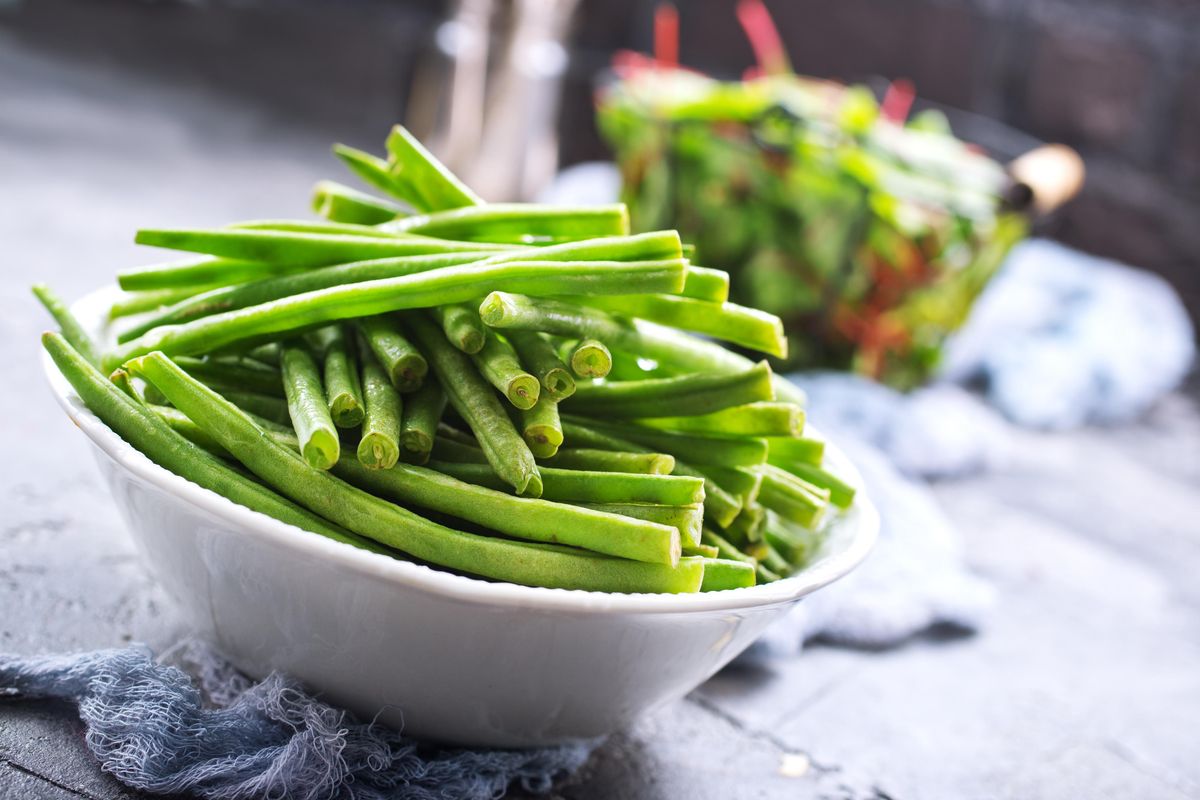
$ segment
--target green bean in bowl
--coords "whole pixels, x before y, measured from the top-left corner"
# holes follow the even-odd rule
[[[388,138],[386,159],[339,146],[334,149],[357,176],[384,197],[321,180],[314,192],[317,220],[262,219],[211,229],[139,230],[139,243],[182,252],[181,259],[121,271],[103,336],[88,328],[44,285],[34,291],[62,329],[43,338],[47,354],[90,412],[153,463],[240,506],[362,550],[488,581],[587,592],[665,594],[736,591],[789,577],[807,566],[832,518],[855,506],[855,480],[823,461],[824,444],[806,428],[802,393],[741,349],[782,356],[788,345],[777,317],[727,302],[728,276],[713,265],[694,265],[674,230],[631,235],[624,206],[573,207],[485,203],[398,125]]]

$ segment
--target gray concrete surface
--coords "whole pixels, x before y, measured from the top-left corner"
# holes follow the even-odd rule
[[[966,537],[970,561],[999,588],[999,606],[986,628],[975,637],[925,635],[896,650],[874,653],[813,646],[802,657],[756,668],[730,668],[685,699],[610,740],[581,772],[555,791],[564,800],[790,798],[1200,798],[1200,448],[1200,413],[1196,387],[1168,398],[1139,425],[1058,436],[1019,434],[1012,463],[989,476],[941,485],[937,491]],[[8,390],[0,393],[4,449],[0,464],[0,651],[30,653],[108,647],[139,639],[161,651],[186,635],[161,591],[136,560],[83,441],[53,403],[39,376],[37,334],[48,325],[26,293],[31,280],[45,280],[72,298],[109,279],[115,268],[147,259],[130,242],[137,225],[204,225],[239,218],[304,214],[310,183],[339,171],[328,155],[328,132],[304,131],[241,102],[27,49],[0,32],[0,337],[6,344]],[[84,748],[81,727],[69,707],[0,700],[0,798],[127,798],[135,796],[101,773]]]

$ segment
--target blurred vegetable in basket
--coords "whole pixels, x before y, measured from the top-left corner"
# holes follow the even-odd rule
[[[880,103],[866,87],[841,85],[794,75],[764,8],[758,0],[745,0],[737,10],[762,65],[740,82],[723,82],[674,65],[673,14],[659,14],[658,59],[623,52],[616,60],[616,80],[601,92],[598,105],[599,128],[616,153],[635,230],[675,227],[696,246],[696,262],[737,272],[734,300],[780,315],[787,328],[791,356],[785,366],[851,369],[904,389],[921,384],[936,366],[945,337],[965,320],[973,302],[1009,251],[1027,232],[1028,216],[1011,198],[1014,182],[1002,165],[952,135],[943,114],[928,111],[907,118],[913,89],[898,81]]]

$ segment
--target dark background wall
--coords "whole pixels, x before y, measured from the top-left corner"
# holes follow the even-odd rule
[[[799,72],[854,81],[910,77],[923,99],[965,112],[951,115],[960,134],[1008,157],[1034,140],[1061,141],[1077,147],[1087,159],[1089,177],[1084,193],[1053,222],[1052,235],[1083,249],[1150,268],[1163,274],[1183,293],[1194,315],[1200,313],[1200,1],[1180,0],[767,0]],[[165,81],[198,84],[247,95],[298,124],[329,129],[331,137],[371,146],[403,110],[415,63],[430,47],[432,30],[447,11],[442,0],[304,0],[221,3],[140,2],[136,0],[12,0],[0,6],[0,32],[73,59],[99,60],[161,75]],[[616,48],[649,49],[653,0],[582,0],[560,122],[565,163],[605,156],[592,123],[592,89]],[[680,6],[683,62],[718,75],[736,77],[754,59],[734,19],[733,0],[682,0]]]

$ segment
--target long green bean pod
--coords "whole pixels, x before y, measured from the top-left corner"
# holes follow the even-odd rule
[[[652,291],[679,289],[683,276],[681,263],[621,262],[600,270],[567,262],[544,262],[483,264],[449,267],[408,276],[334,287],[283,298],[269,303],[215,314],[177,325],[159,327],[116,348],[105,357],[105,368],[113,369],[129,359],[158,349],[175,356],[209,351],[241,342],[343,319],[379,314],[391,311],[429,307],[470,300],[491,287],[502,286],[536,294],[559,294],[565,291],[606,292],[646,289]]]
[[[543,394],[531,408],[517,411],[522,435],[535,457],[539,459],[551,458],[557,453],[564,439],[556,401]]]
[[[796,462],[789,465],[787,471],[810,484],[828,490],[830,494],[830,502],[841,508],[847,508],[851,505],[856,494],[856,488],[847,482],[825,469],[809,464]]]
[[[731,524],[743,509],[743,500],[724,488],[705,472],[689,463],[677,460],[674,474],[702,479],[704,488],[704,516],[723,528]]]
[[[715,558],[704,558],[705,568],[701,591],[703,592],[727,590],[754,586],[756,582],[756,571],[754,567],[738,560]]]
[[[780,318],[769,313],[731,303],[713,303],[682,296],[645,294],[607,297],[590,297],[580,299],[584,304],[631,317],[637,317],[684,330],[699,333],[783,358],[787,356],[787,341]]]
[[[388,469],[395,465],[400,455],[401,422],[404,411],[402,398],[384,369],[371,352],[363,352],[361,380],[365,404],[365,412],[360,440],[356,452],[358,460],[366,467],[374,469]]]
[[[770,437],[766,440],[768,444],[768,462],[787,469],[798,463],[818,466],[823,462],[825,444],[823,440],[810,437]]]
[[[637,419],[637,424],[665,430],[731,436],[770,437],[787,437],[798,436],[803,430],[805,415],[804,409],[790,403],[770,402],[754,402],[731,407],[707,414],[691,416],[671,416]]]
[[[60,327],[63,336],[77,352],[93,365],[99,364],[94,343],[63,301],[46,284],[36,284],[31,288],[34,295]]]
[[[249,470],[278,491],[359,533],[429,563],[498,580],[528,585],[616,592],[697,592],[703,576],[703,559],[681,557],[675,566],[589,554],[573,548],[544,544],[531,544],[473,534],[445,527],[357,488],[322,470],[314,469],[262,433],[249,418],[179,370],[161,353],[152,353],[131,363],[132,368],[159,387],[175,406],[192,418]]]
[[[594,339],[586,338],[577,343],[571,350],[568,361],[575,375],[584,378],[602,378],[608,375],[612,368],[613,362],[611,353],[603,343]]]
[[[381,225],[382,230],[399,233],[412,233],[458,240],[495,242],[566,241],[628,235],[628,213],[624,205],[570,207],[492,203],[483,205],[403,218]]]
[[[434,316],[441,326],[448,340],[457,348],[467,354],[476,354],[483,348],[485,343],[486,329],[483,325],[476,310],[470,303],[442,305],[433,310]]]
[[[820,533],[791,522],[772,510],[767,509],[763,531],[765,539],[794,567],[800,567],[806,564],[818,550],[823,539]]]
[[[409,395],[405,403],[400,434],[400,455],[403,460],[410,463],[425,464],[429,459],[438,428],[438,423],[442,416],[447,402],[445,394],[436,380],[427,377],[420,389]]]
[[[127,342],[158,326],[179,323],[216,313],[244,308],[295,295],[341,285],[406,276],[442,267],[469,263],[483,259],[487,252],[464,252],[417,255],[355,262],[307,270],[297,273],[212,289],[187,298],[120,334],[118,343]]]
[[[176,433],[153,412],[125,395],[59,334],[47,333],[43,335],[43,345],[60,371],[90,410],[115,433],[158,465],[233,502],[281,521],[334,540],[372,551],[387,553],[385,549],[346,530],[297,505],[231,468],[220,460]]]
[[[739,497],[744,506],[755,502],[761,489],[763,477],[762,470],[758,468],[738,467],[728,467],[716,465],[706,465],[703,469],[706,475],[727,491]]]
[[[362,318],[356,322],[364,340],[399,392],[414,392],[422,383],[428,371],[428,364],[423,354],[412,344],[401,330],[397,320],[389,316],[379,316]]]
[[[684,545],[682,549],[682,554],[690,556],[699,556],[707,558],[719,558],[719,553],[716,547],[702,544],[694,544],[692,545]]]
[[[359,375],[358,360],[355,356],[352,337],[342,325],[330,325],[318,330],[314,336],[320,349],[323,372],[323,380],[326,400],[333,423],[340,428],[354,428],[362,424],[365,412],[363,392]]]
[[[453,174],[437,159],[403,126],[395,125],[385,142],[390,155],[389,164],[389,173],[393,181],[408,188],[419,198],[421,210],[430,212],[467,206],[477,206],[483,204],[483,200]]]
[[[144,291],[187,288],[198,289],[220,285],[229,285],[295,271],[305,265],[270,263],[260,261],[217,257],[205,255],[182,260],[148,265],[122,270],[117,273],[117,281],[121,289],[128,291]]]
[[[314,212],[331,221],[368,225],[374,225],[392,220],[405,213],[403,208],[395,204],[333,181],[324,180],[317,183],[313,190],[312,205]]]
[[[759,502],[788,520],[809,528],[815,527],[820,521],[828,505],[830,497],[829,490],[811,484],[773,465],[765,465],[763,469],[763,481],[759,496]]]
[[[689,543],[694,545],[700,542],[704,513],[703,505],[698,503],[674,505],[647,503],[621,502],[587,502],[573,501],[579,505],[596,510],[645,520],[671,526],[678,529],[685,546]]]
[[[176,363],[194,377],[209,385],[279,397],[284,396],[279,369],[250,360],[226,356],[211,356],[197,357],[185,356],[179,358]]]
[[[332,149],[334,154],[357,176],[367,184],[403,201],[414,209],[427,210],[422,199],[412,186],[405,182],[398,181],[393,178],[387,161],[367,152],[342,144],[335,144]]]
[[[513,407],[523,410],[531,409],[536,403],[540,395],[540,383],[535,376],[525,371],[521,364],[516,352],[508,342],[502,339],[493,332],[488,331],[483,346],[479,352],[472,354],[471,358],[483,377],[503,395]]]
[[[606,416],[630,418],[659,416],[666,410],[678,416],[706,414],[746,403],[773,400],[772,373],[766,362],[760,363],[743,372],[713,375],[697,374],[637,381],[610,382],[580,385],[574,395],[564,402],[564,410],[579,414],[602,414]]]
[[[569,545],[623,558],[674,565],[682,554],[679,533],[673,527],[540,499],[519,497],[459,480],[436,471],[402,463],[389,470],[368,470],[351,461],[344,460],[335,469],[336,473],[351,483],[399,503],[414,505],[478,524],[507,535],[534,541]]]
[[[404,236],[383,230],[376,226],[326,220],[317,220],[278,218],[276,219],[263,219],[245,220],[226,225],[227,229],[236,229],[313,234],[326,234],[338,236],[365,237],[389,240],[393,241]]]
[[[537,497],[542,493],[542,482],[534,456],[501,405],[498,397],[465,354],[454,348],[430,319],[418,314],[409,319],[410,328],[428,359],[449,402],[459,416],[469,425],[492,469],[519,494]]]
[[[559,449],[553,458],[548,459],[548,463],[560,468],[585,470],[662,475],[670,475],[674,468],[675,460],[673,456],[663,453],[639,452],[624,452],[596,449],[568,447]]]
[[[753,566],[757,563],[755,558],[743,552],[730,542],[715,531],[706,527],[702,531],[701,542],[707,545],[716,547],[721,558],[739,561]]]
[[[695,506],[704,500],[704,486],[702,480],[685,476],[607,472],[542,467],[543,492],[542,499],[574,503],[604,503],[649,504],[667,506]],[[496,476],[487,463],[433,460],[428,463],[431,468],[467,482],[499,490],[512,491],[511,487]],[[442,447],[447,443],[439,439],[434,448],[434,456],[442,456]]]
[[[684,288],[681,293],[682,296],[704,301],[719,303],[727,302],[729,296],[730,278],[729,273],[722,270],[707,268],[689,264]]]
[[[187,299],[211,287],[203,286],[125,292],[111,304],[108,314],[109,321],[166,308]]]
[[[233,389],[226,386],[213,386],[206,383],[210,387],[219,392],[228,400],[249,414],[266,419],[278,424],[284,424],[290,427],[292,423],[287,403],[284,399],[271,395]],[[155,398],[161,402],[165,402],[165,398]]]
[[[510,331],[506,337],[516,350],[522,365],[538,378],[547,396],[554,401],[559,401],[573,394],[577,386],[567,367],[558,356],[552,343],[540,334],[532,331]],[[478,313],[473,317],[478,320]]]
[[[590,443],[597,435],[629,441],[656,451],[670,454],[686,461],[701,464],[710,463],[736,467],[754,466],[764,463],[767,455],[767,444],[761,439],[738,437],[705,436],[658,430],[629,425],[622,426],[568,413],[569,406],[564,405],[561,411],[566,441],[573,444],[577,441],[589,447],[598,446]]]
[[[503,289],[490,293],[481,304],[480,312],[485,324],[502,329],[534,330],[572,338],[594,338],[604,342],[611,349],[667,365],[677,372],[720,374],[743,371],[752,366],[754,362],[713,342],[645,320],[620,318],[601,310],[542,298],[535,301]],[[779,400],[803,406],[806,398],[801,390],[780,376],[774,376],[775,392]],[[646,293],[630,288],[625,294]]]
[[[281,356],[281,371],[289,412],[300,446],[303,457],[309,465],[319,469],[330,469],[340,456],[339,438],[327,407],[319,369],[308,349],[297,341],[283,345]]]
[[[275,265],[314,267],[365,260],[408,255],[485,250],[505,250],[505,246],[480,243],[457,242],[416,235],[390,236],[353,236],[334,233],[319,233],[247,228],[225,228],[221,229],[140,229],[134,239],[139,244],[200,253],[227,258],[263,262]],[[122,288],[163,288],[159,286],[128,286],[122,283]]]

